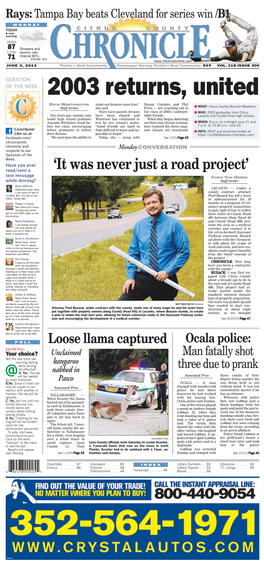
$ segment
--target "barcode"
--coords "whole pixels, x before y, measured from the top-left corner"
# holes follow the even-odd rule
[[[40,472],[40,460],[24,460],[20,459],[18,460],[8,460],[8,472],[18,472],[22,471],[31,472],[29,471],[36,472]]]

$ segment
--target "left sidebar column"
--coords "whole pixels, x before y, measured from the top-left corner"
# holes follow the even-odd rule
[[[5,294],[5,326],[6,336],[5,365],[6,395],[5,399],[6,439],[6,470],[9,474],[39,471],[42,445],[42,382],[41,365],[42,281],[42,154],[41,83],[39,77],[29,75],[21,70],[13,70],[6,74],[5,109],[5,260],[4,268]]]

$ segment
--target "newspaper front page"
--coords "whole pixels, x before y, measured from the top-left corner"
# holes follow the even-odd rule
[[[4,7],[4,162],[4,226],[5,365],[2,415],[6,422],[2,480],[6,508],[2,555],[3,560],[140,561],[237,561],[261,559],[259,543],[260,476],[260,401],[262,277],[262,219],[263,204],[261,170],[263,154],[260,137],[260,74],[261,48],[259,8],[255,5],[186,2],[179,5],[170,2],[112,3],[108,1],[68,4],[60,1],[37,4],[28,0],[22,5],[16,1]]]

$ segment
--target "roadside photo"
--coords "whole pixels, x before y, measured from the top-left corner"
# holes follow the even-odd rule
[[[169,397],[169,382],[168,349],[133,349],[90,349],[89,360],[90,425],[90,436],[163,436],[169,434],[168,423]]]
[[[203,301],[204,244],[203,213],[204,179],[200,176],[184,177],[152,176],[146,177],[126,176],[122,177],[70,176],[52,177],[52,301],[142,301],[146,300],[163,301]]]

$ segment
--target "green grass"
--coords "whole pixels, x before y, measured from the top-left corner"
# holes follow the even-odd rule
[[[201,217],[202,219],[204,212],[204,201],[201,195],[197,193],[197,188],[191,188],[191,189],[181,192],[186,200],[187,204],[187,207],[184,212],[180,214],[180,217]]]
[[[95,243],[84,249],[54,258],[52,262],[52,301],[98,301],[117,300],[122,293],[122,288],[126,278],[126,261],[108,250],[112,244],[127,252],[133,231],[130,229],[121,236]],[[203,300],[203,226],[201,220],[195,221],[184,221],[184,226],[189,238],[191,253],[191,257],[178,275],[179,284],[189,290],[195,293],[195,300]],[[179,291],[176,301],[192,301],[192,299]]]
[[[136,189],[134,189],[130,196],[126,196],[129,198],[129,197],[133,198],[137,198],[142,197],[142,196],[144,192],[148,187],[148,186],[144,184],[140,184],[140,186]]]
[[[117,203],[121,205],[120,206],[119,208],[122,213],[123,214],[135,212],[143,209],[144,207],[143,202],[141,201],[132,202],[131,204],[127,204],[123,201],[122,203],[119,199]]]
[[[156,435],[159,436],[167,436],[168,434],[168,428],[167,430],[159,431],[157,431]]]

